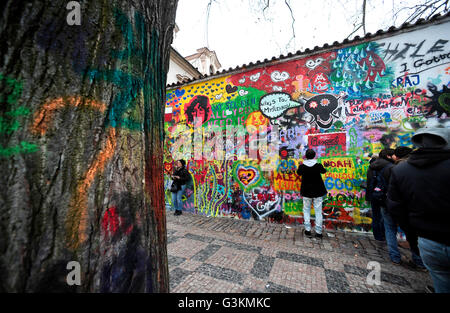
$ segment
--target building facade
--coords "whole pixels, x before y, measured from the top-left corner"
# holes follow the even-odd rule
[[[187,56],[186,55],[186,59],[204,75],[212,75],[216,73],[220,68],[221,70],[221,65],[219,61],[215,52],[210,50],[206,47],[202,47],[204,48],[197,49],[197,53]]]
[[[190,79],[194,79],[199,78],[202,74],[173,47],[170,48],[170,53],[169,70],[167,76],[167,84],[169,85],[175,83],[182,83]]]

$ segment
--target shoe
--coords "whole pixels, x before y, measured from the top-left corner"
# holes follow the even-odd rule
[[[413,262],[414,261],[409,261],[411,262],[408,262],[408,266],[412,268],[412,269],[417,271],[426,272],[428,271],[425,266],[421,265],[419,265]]]
[[[323,235],[322,234],[316,233],[315,236],[315,238],[322,239],[323,237]]]
[[[425,287],[426,292],[429,293],[435,293],[435,290],[432,286],[428,285]]]
[[[180,211],[175,211],[174,215],[177,216],[182,214],[182,212]]]
[[[402,261],[401,260],[397,261],[391,260],[391,263],[398,266],[402,264]]]
[[[426,273],[424,272],[428,272],[427,268],[425,267],[420,266],[416,265],[415,269],[418,271]]]
[[[306,231],[305,229],[305,235],[309,237],[312,237],[311,232],[312,231]]]

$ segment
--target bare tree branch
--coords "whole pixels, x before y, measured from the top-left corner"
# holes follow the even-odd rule
[[[263,9],[263,15],[265,18],[265,11],[270,5],[270,0],[267,0],[267,1],[264,8]]]
[[[292,33],[293,35],[289,41],[286,47],[287,48],[290,44],[293,39],[294,41],[294,48],[295,46],[295,30],[294,26],[295,20],[292,9],[289,2],[288,1],[290,0],[286,0],[284,1],[286,5],[290,11],[291,16],[292,20],[292,25],[291,23],[292,29]]]
[[[207,10],[206,25],[205,33],[206,41],[206,45],[209,49],[209,31],[208,33],[209,27],[209,19],[211,7],[213,2],[216,2],[216,0],[209,0],[209,2],[207,6]]]
[[[437,10],[443,6],[444,6],[444,8],[445,10],[448,0],[446,0],[446,1],[438,6],[429,14],[428,18],[432,17]]]
[[[394,15],[394,20],[396,21],[400,13],[406,10],[409,11],[414,11],[405,19],[404,23],[409,23],[413,22],[417,20],[422,16],[426,15],[424,18],[427,19],[431,18],[432,16],[440,10],[444,13],[448,10],[447,5],[448,7],[449,0],[436,0],[431,2],[420,4],[415,5],[411,7],[404,7],[398,10]],[[431,11],[428,15],[427,11]]]
[[[348,39],[350,37],[359,30],[362,26],[362,24],[360,24],[356,27],[356,26],[355,24],[356,29],[355,27],[354,29],[346,38]]]

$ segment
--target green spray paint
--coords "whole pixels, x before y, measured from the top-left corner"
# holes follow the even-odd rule
[[[23,89],[22,83],[10,77],[4,75],[0,73],[0,83],[5,83],[6,87],[0,92],[0,104],[10,109],[0,116],[0,133],[9,136],[13,134],[21,128],[20,117],[27,116],[30,114],[30,110],[23,106],[15,107],[21,96]],[[8,157],[23,153],[32,153],[38,151],[38,145],[24,141],[20,141],[20,143],[11,147],[6,147],[0,146],[0,157]]]
[[[115,26],[120,30],[125,41],[125,48],[121,50],[112,50],[110,55],[126,63],[127,72],[115,69],[88,69],[86,72],[88,77],[92,80],[101,80],[112,83],[120,88],[120,92],[116,94],[113,100],[112,105],[108,107],[107,119],[105,127],[123,127],[132,130],[143,130],[143,119],[147,124],[150,119],[142,117],[137,106],[136,107],[138,97],[143,96],[144,104],[144,115],[149,117],[150,107],[159,103],[163,98],[162,90],[165,83],[165,73],[162,68],[162,63],[160,54],[158,51],[158,43],[159,37],[156,31],[152,32],[150,40],[150,52],[148,42],[149,40],[146,29],[144,19],[140,13],[135,13],[135,18],[134,29],[128,17],[119,10],[117,8],[114,12],[115,20]],[[161,110],[153,110],[156,115],[152,118],[155,120],[161,120],[162,116]],[[141,78],[133,74],[133,73],[145,73]],[[147,125],[148,129],[151,125]]]

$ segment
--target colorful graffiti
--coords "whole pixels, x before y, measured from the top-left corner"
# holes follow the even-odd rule
[[[143,140],[142,132],[151,130],[156,127],[150,124],[151,120],[162,121],[159,110],[151,111],[151,105],[163,99],[165,76],[158,45],[159,35],[156,30],[149,32],[143,15],[136,10],[131,17],[117,8],[109,8],[114,28],[110,33],[122,39],[116,49],[105,48],[101,45],[94,51],[89,49],[86,38],[91,38],[96,27],[93,21],[87,21],[74,33],[72,28],[63,26],[61,30],[56,21],[44,22],[37,35],[37,42],[40,48],[50,52],[57,58],[67,53],[61,53],[75,41],[77,43],[71,51],[71,70],[82,78],[96,87],[112,89],[106,102],[79,95],[66,95],[46,100],[34,114],[30,129],[35,138],[48,136],[53,121],[64,108],[77,108],[80,112],[85,113],[90,110],[103,117],[102,136],[96,141],[96,151],[86,169],[80,173],[71,198],[65,222],[66,230],[66,244],[71,250],[76,249],[88,239],[89,210],[88,194],[97,177],[103,173],[115,155],[123,155],[123,175],[138,185],[143,183],[138,178],[136,169],[142,166],[143,151],[133,152],[134,148]],[[103,229],[106,237],[114,235],[118,226],[122,227],[121,219],[116,215],[116,207],[111,207],[104,212]],[[152,185],[150,173],[145,173],[146,186]],[[147,171],[154,162],[152,156],[148,156]],[[163,212],[158,211],[156,217],[161,220]],[[161,142],[164,134],[157,134]],[[150,192],[146,195],[151,196],[156,193]],[[129,230],[122,233],[128,234]]]
[[[295,172],[307,148],[315,149],[318,159],[327,170],[323,177],[328,193],[324,200],[323,214],[325,226],[355,231],[370,231],[371,217],[370,206],[365,200],[364,186],[370,157],[384,148],[402,145],[412,147],[411,138],[414,131],[428,123],[442,124],[450,128],[450,113],[449,90],[450,86],[448,24],[444,23],[374,41],[341,47],[334,50],[273,63],[266,63],[251,69],[180,86],[167,92],[165,127],[166,135],[164,160],[167,180],[176,151],[180,145],[197,142],[197,147],[177,155],[186,159],[193,179],[192,190],[185,198],[185,208],[193,213],[247,219],[251,218],[286,223],[302,222],[303,210],[302,198],[300,194],[301,179]],[[203,146],[210,144],[212,137],[227,153],[207,150]],[[245,135],[235,136],[240,125]],[[193,117],[199,117],[200,124],[193,125]],[[182,136],[177,130],[179,126],[185,126]],[[170,192],[166,192],[166,199],[170,204]]]
[[[17,105],[22,93],[23,87],[21,82],[13,78],[0,73],[0,85],[2,86],[0,94],[0,105],[5,110],[0,117],[0,133],[3,139],[9,137],[23,126],[20,119],[31,114],[30,110],[26,107]],[[0,157],[9,157],[17,154],[26,153],[32,153],[38,151],[38,146],[34,143],[22,140],[16,144],[7,146],[0,143]]]

